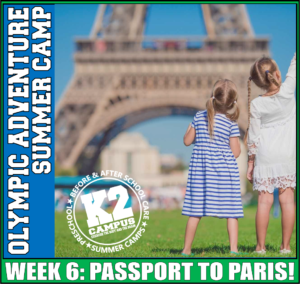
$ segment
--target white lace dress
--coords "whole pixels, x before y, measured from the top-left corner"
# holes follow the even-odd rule
[[[287,189],[288,187],[295,188],[296,184],[296,108],[294,91],[296,86],[296,53],[292,60],[285,80],[282,84],[278,93],[272,96],[268,96],[264,97],[260,96],[254,99],[251,103],[250,122],[248,140],[248,155],[256,154],[253,175],[253,190],[273,192],[275,188]]]

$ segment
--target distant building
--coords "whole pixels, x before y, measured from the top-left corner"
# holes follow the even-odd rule
[[[156,147],[149,145],[148,141],[139,133],[131,133],[123,132],[111,141],[110,145],[103,150],[101,154],[101,169],[110,169],[119,171],[125,174],[134,176],[139,175],[156,175],[160,173],[160,155],[158,150]]]
[[[123,132],[114,139],[111,142],[102,152],[100,158],[100,166],[101,170],[116,170],[128,175],[136,180],[140,185],[149,187],[154,186],[185,185],[186,184],[187,176],[187,172],[177,172],[173,174],[161,174],[161,164],[162,162],[169,165],[175,165],[180,160],[173,155],[161,155],[156,147],[150,145],[146,139],[139,133],[131,133]]]

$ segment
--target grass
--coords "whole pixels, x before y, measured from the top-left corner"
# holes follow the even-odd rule
[[[175,210],[171,211],[154,211],[150,212],[150,218],[146,231],[138,241],[130,247],[115,253],[104,254],[93,252],[85,246],[81,246],[73,236],[68,227],[65,212],[56,212],[55,237],[55,256],[58,257],[181,257],[181,252],[183,245],[185,228],[188,217],[181,215],[181,210]],[[205,217],[200,222],[193,245],[193,251],[196,257],[232,257],[229,252],[229,242],[226,227],[226,220],[210,217]],[[278,253],[281,242],[281,221],[272,217],[270,219],[266,242],[267,253],[264,255],[258,255],[253,253],[256,244],[255,225],[255,217],[256,207],[249,207],[244,210],[245,218],[239,220],[239,251],[249,253],[243,257],[284,257]],[[285,257],[296,257],[296,234],[294,230],[291,241],[291,247],[292,253]],[[82,220],[84,220],[85,212],[78,212]]]

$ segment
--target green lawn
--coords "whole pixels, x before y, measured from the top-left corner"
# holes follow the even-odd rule
[[[185,228],[188,217],[181,215],[181,210],[174,210],[172,211],[150,211],[150,217],[149,224],[146,228],[146,231],[138,241],[130,247],[119,252],[108,254],[103,254],[94,252],[78,243],[71,233],[68,227],[65,212],[56,212],[55,237],[55,256],[58,257],[181,257],[180,253],[183,246]],[[200,222],[193,246],[193,251],[196,257],[232,257],[229,253],[229,244],[226,227],[226,220],[209,217],[205,217]],[[267,252],[264,256],[253,254],[256,242],[255,227],[255,217],[256,207],[250,207],[244,209],[245,218],[239,220],[239,251],[250,253],[244,257],[283,257],[278,253],[281,242],[281,223],[280,219],[275,219],[271,216],[270,220],[266,242]],[[296,253],[296,247],[295,228],[291,242],[292,253],[286,257],[295,257]],[[83,221],[86,212],[81,212]]]

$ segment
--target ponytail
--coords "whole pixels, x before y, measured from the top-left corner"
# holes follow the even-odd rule
[[[213,139],[214,133],[214,120],[215,112],[213,104],[214,97],[212,97],[207,101],[206,105],[207,113],[208,124],[208,128],[209,134],[211,139]]]
[[[247,141],[249,128],[250,124],[250,114],[251,98],[251,82],[252,78],[250,76],[247,83],[248,91],[248,126],[246,132],[244,136],[244,144],[247,145]]]
[[[267,78],[267,80],[271,83],[272,83],[279,88],[280,86],[280,85],[271,73],[267,70],[266,72]]]
[[[235,110],[234,112],[230,114],[226,114],[226,117],[230,119],[232,121],[237,121],[239,117],[240,111],[236,101],[235,102]]]

